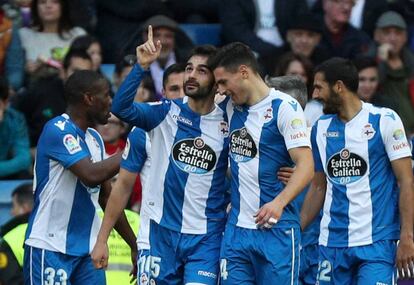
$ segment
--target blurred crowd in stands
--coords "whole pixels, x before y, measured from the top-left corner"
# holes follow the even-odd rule
[[[163,79],[164,71],[173,64],[184,62],[190,49],[196,44],[207,43],[219,45],[239,41],[249,45],[255,52],[261,64],[262,75],[278,76],[295,74],[300,76],[308,87],[309,99],[312,99],[313,69],[325,59],[336,56],[352,59],[358,68],[360,81],[358,93],[362,100],[394,109],[401,117],[408,134],[414,135],[414,0],[165,0],[2,0],[0,11],[0,179],[31,179],[38,138],[45,123],[50,119],[65,112],[66,105],[63,94],[64,81],[77,69],[91,69],[104,74],[112,85],[114,93],[136,61],[135,47],[146,40],[148,24],[154,27],[154,40],[161,40],[162,50],[159,59],[150,66],[150,77],[144,79],[137,93],[136,101],[142,102],[155,101],[163,98],[166,90],[182,94],[182,79],[178,71],[170,81]],[[131,128],[112,115],[107,125],[95,126],[103,137],[108,156],[123,150],[126,136]],[[140,181],[137,181],[131,206],[138,211],[140,200]]]

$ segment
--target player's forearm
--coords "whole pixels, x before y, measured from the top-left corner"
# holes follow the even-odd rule
[[[113,99],[111,111],[118,117],[124,121],[137,125],[137,120],[139,117],[139,110],[133,102],[138,88],[142,80],[145,73],[144,69],[140,65],[136,64],[121,85],[119,89]]]
[[[132,189],[132,185],[125,185],[122,181],[118,180],[110,192],[110,195],[108,199],[105,199],[107,194],[103,196],[100,200],[101,207],[104,209],[104,217],[99,233],[98,237],[98,241],[106,242],[112,229],[121,227],[122,232],[122,223],[117,225],[117,221],[121,219],[121,216],[126,206]],[[118,231],[121,235],[122,236],[121,232]]]
[[[400,220],[401,228],[400,239],[406,239],[413,240],[413,208],[412,208],[414,196],[413,192],[414,190],[413,183],[413,179],[403,179],[405,180],[400,182],[400,195],[399,202]]]
[[[90,173],[88,177],[93,183],[100,184],[109,179],[115,176],[119,171],[120,163],[122,155],[122,153],[117,153],[109,158],[96,163],[93,163],[91,168],[90,169]]]
[[[314,176],[310,185],[310,187],[303,204],[301,210],[300,216],[301,220],[301,226],[302,230],[306,229],[306,228],[316,217],[320,212],[321,208],[322,209],[325,198],[327,185],[326,182],[326,177],[323,172],[317,171]]]
[[[136,241],[136,236],[129,223],[123,210],[121,214],[121,215],[117,222],[116,221],[115,228],[116,230],[121,236],[129,246],[131,249],[136,250],[137,246]]]

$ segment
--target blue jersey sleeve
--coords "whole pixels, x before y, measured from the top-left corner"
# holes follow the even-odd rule
[[[324,171],[320,156],[319,149],[317,143],[316,137],[317,131],[317,127],[318,123],[315,123],[313,127],[312,128],[311,135],[311,139],[312,151],[314,160],[315,170],[317,172],[322,172]]]
[[[128,136],[127,143],[122,156],[121,167],[122,168],[131,172],[135,173],[139,173],[144,165],[147,159],[147,152],[146,148],[148,135],[147,137],[146,133],[141,129],[137,128],[133,128],[133,129]]]
[[[171,104],[170,100],[166,100],[154,103],[136,103],[134,100],[137,90],[143,78],[146,73],[139,65],[135,65],[121,85],[112,102],[112,113],[124,121],[143,129],[149,131],[156,127],[165,117],[170,109]]]
[[[48,157],[59,162],[66,168],[68,168],[77,162],[86,157],[90,156],[89,152],[87,149],[86,144],[81,144],[79,140],[76,131],[66,124],[66,126],[62,129],[54,124],[48,123],[42,133],[43,138],[39,142],[44,151]]]

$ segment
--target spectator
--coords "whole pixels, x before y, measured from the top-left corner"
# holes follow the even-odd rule
[[[23,184],[15,189],[12,194],[13,207],[12,212],[13,218],[0,228],[0,234],[1,237],[0,242],[0,254],[2,257],[2,266],[0,266],[0,284],[15,285],[19,285],[23,284],[23,273],[22,269],[24,252],[23,247],[25,232],[27,228],[28,219],[33,207],[33,191],[32,184]]]
[[[100,72],[100,69],[102,61],[102,55],[101,46],[99,42],[95,37],[88,35],[85,35],[75,38],[70,47],[71,50],[79,50],[86,51],[89,55],[91,57],[93,66],[92,70]]]
[[[301,55],[309,59],[313,64],[315,66],[319,64],[328,59],[328,55],[327,51],[320,47],[319,44],[321,40],[322,34],[322,24],[317,17],[310,14],[308,15],[304,15],[302,16],[292,23],[287,32],[287,41],[289,45],[290,49],[293,53]]]
[[[388,9],[388,2],[391,1],[383,0],[354,0],[354,4],[349,21],[352,26],[359,30],[361,30],[371,37],[372,37],[378,17]],[[322,0],[317,0],[317,1],[312,10],[313,11],[318,14],[323,14]]]
[[[162,47],[159,58],[150,66],[150,73],[155,85],[156,94],[158,98],[162,98],[162,84],[163,72],[172,64],[186,60],[189,50],[193,45],[191,41],[182,30],[180,30],[177,23],[166,16],[158,15],[147,20],[144,24],[145,29],[142,32],[142,37],[143,41],[147,41],[147,28],[150,24],[153,28],[153,36],[154,42],[161,41]],[[136,42],[133,46],[134,52],[136,47],[140,44]]]
[[[312,90],[313,67],[311,62],[305,57],[301,55],[296,54],[289,52],[282,56],[279,61],[277,68],[276,66],[275,74],[276,76],[293,75],[297,75],[301,77],[303,81],[307,86],[308,90]]]
[[[131,70],[133,66],[136,62],[136,56],[134,55],[126,55],[115,65],[114,80],[113,79],[116,91],[117,90]]]
[[[382,85],[382,92],[378,98],[384,107],[388,107],[394,110],[399,114],[406,129],[407,134],[412,134],[414,131],[414,108],[410,101],[409,86],[409,80],[413,78],[414,74],[414,54],[406,47],[407,39],[407,25],[401,15],[393,11],[388,11],[379,18],[376,25],[375,36],[375,41],[377,45],[376,49],[371,49],[368,54],[377,58],[379,62],[379,71],[380,81]]]
[[[5,11],[0,7],[0,75],[7,78],[11,88],[16,91],[21,87],[23,83],[24,67],[24,56],[19,36],[17,31],[16,26],[6,15]]]
[[[360,54],[367,51],[372,43],[367,34],[351,26],[349,22],[353,5],[354,5],[354,0],[323,0],[324,20],[324,28],[321,42],[321,46],[325,48],[329,53],[330,57],[336,56],[353,59]]]
[[[126,141],[122,137],[126,131],[125,124],[119,119],[111,113],[110,117],[105,125],[96,125],[96,129],[102,137],[104,143],[106,154],[110,156],[120,152],[125,148]]]
[[[9,88],[7,82],[4,78],[0,78],[0,179],[12,179],[25,178],[29,177],[28,172],[31,161],[30,157],[28,133],[24,116],[19,112],[8,106]]]
[[[257,53],[259,57],[270,58],[273,54],[278,52],[278,48],[283,45],[287,30],[290,25],[299,18],[299,15],[305,14],[308,10],[306,0],[280,0],[266,1],[244,0],[228,0],[226,1],[221,1],[219,6],[220,18],[223,30],[223,41],[226,43],[237,41],[243,42],[251,47],[253,51]]]
[[[168,15],[169,11],[165,5],[163,0],[116,0],[101,0],[96,3],[97,22],[96,29],[96,34],[103,48],[103,62],[108,63],[117,63],[119,59],[128,47],[130,39],[136,39],[142,34],[137,32],[142,30],[142,23],[148,18],[158,14]],[[134,49],[137,45],[131,45]]]
[[[33,0],[31,4],[32,25],[31,28],[22,27],[19,32],[22,44],[26,54],[26,70],[31,76],[42,67],[49,65],[56,67],[63,59],[66,52],[74,38],[87,33],[81,28],[72,26],[69,17],[69,0]],[[56,69],[51,70],[56,71]]]
[[[62,76],[55,76],[47,78],[42,78],[32,84],[32,86],[25,92],[17,97],[14,104],[17,109],[24,113],[29,127],[30,143],[33,155],[39,137],[45,123],[53,117],[65,112],[66,106],[63,91],[63,84],[72,73],[76,70],[92,69],[92,62],[90,56],[84,51],[74,51],[68,53],[64,59]]]
[[[286,44],[277,52],[272,54],[271,56],[262,58],[261,63],[266,69],[271,71],[275,70],[275,67],[280,59],[280,56],[288,52],[292,52],[305,57],[309,59],[314,66],[319,64],[325,60],[328,59],[329,55],[327,51],[319,46],[322,34],[322,23],[318,17],[310,14],[306,14],[301,16],[288,27],[286,38]]]
[[[379,85],[379,76],[378,65],[374,58],[362,57],[363,58],[358,58],[353,61],[358,71],[359,83],[357,93],[361,100],[370,103],[377,105],[381,105],[380,104],[377,99],[378,95]]]

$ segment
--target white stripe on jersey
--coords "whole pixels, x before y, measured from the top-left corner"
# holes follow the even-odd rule
[[[256,228],[256,224],[253,217],[258,209],[260,208],[260,187],[258,179],[260,178],[259,171],[260,153],[258,150],[257,155],[257,159],[252,159],[244,163],[238,163],[239,172],[238,170],[240,202],[240,208],[238,217],[237,226],[245,228]],[[244,125],[248,130],[261,130],[265,122],[262,118],[262,113],[256,112],[249,112],[248,118]],[[261,132],[253,131],[249,133],[255,142],[260,142]],[[259,145],[256,146],[259,150]]]
[[[205,178],[201,179],[199,175],[190,173],[185,187],[184,199],[182,211],[182,232],[191,233],[195,229],[204,228],[205,233],[207,230],[207,219],[205,219],[205,210],[207,205],[207,201],[209,194],[208,190],[201,194],[200,189],[209,189],[214,175],[210,175],[209,179]],[[211,132],[211,119],[201,116],[200,119],[200,123],[201,137],[207,145],[215,145],[215,139],[205,135]],[[216,152],[217,163],[221,152]]]
[[[330,214],[330,210],[332,202],[332,186],[331,182],[327,178],[327,187],[324,204],[323,211],[323,216],[321,220],[320,226],[320,230],[319,243],[322,245],[326,246],[327,244],[329,232],[327,229],[329,224],[331,220]],[[326,134],[329,126],[332,120],[331,118],[327,120],[323,120],[318,122],[317,134],[316,137],[318,149],[325,172],[326,172],[326,163],[324,163],[326,160],[326,151],[323,147],[322,150],[319,146],[323,145],[321,142],[323,138],[323,134]]]
[[[77,177],[71,172],[67,170],[58,162],[53,160],[49,160],[49,180],[46,184],[39,198],[40,203],[33,224],[32,230],[29,237],[26,242],[29,246],[66,253],[66,246],[67,228],[69,224],[70,214],[65,214],[57,215],[54,213],[61,212],[61,209],[71,209],[74,199],[75,191],[56,191],[56,189],[76,189]]]
[[[373,216],[369,175],[366,175],[358,181],[353,183],[346,184],[346,194],[349,201],[349,206],[348,215],[349,219],[348,234],[348,240],[350,245],[371,244],[372,242],[372,220]],[[369,162],[368,139],[363,142],[355,139],[355,133],[361,126],[359,119],[357,122],[352,121],[345,125],[345,147],[348,149],[360,149],[359,155],[367,162]],[[369,121],[369,112],[361,114],[360,120],[367,122]],[[370,173],[370,163],[367,163],[367,173]]]
[[[177,133],[178,127],[173,118],[174,116],[178,117],[180,113],[180,108],[175,104],[171,102],[171,108],[164,120],[156,128],[149,132],[151,144],[151,161],[165,161],[165,157],[170,157],[171,153],[171,147],[174,143],[175,134]],[[149,217],[159,224],[163,215],[164,195],[164,183],[169,164],[170,163],[163,163],[149,168],[148,179],[146,183],[151,188],[148,192],[147,206]],[[155,136],[164,138],[164,140],[154,140]],[[157,131],[162,135],[156,135]]]

